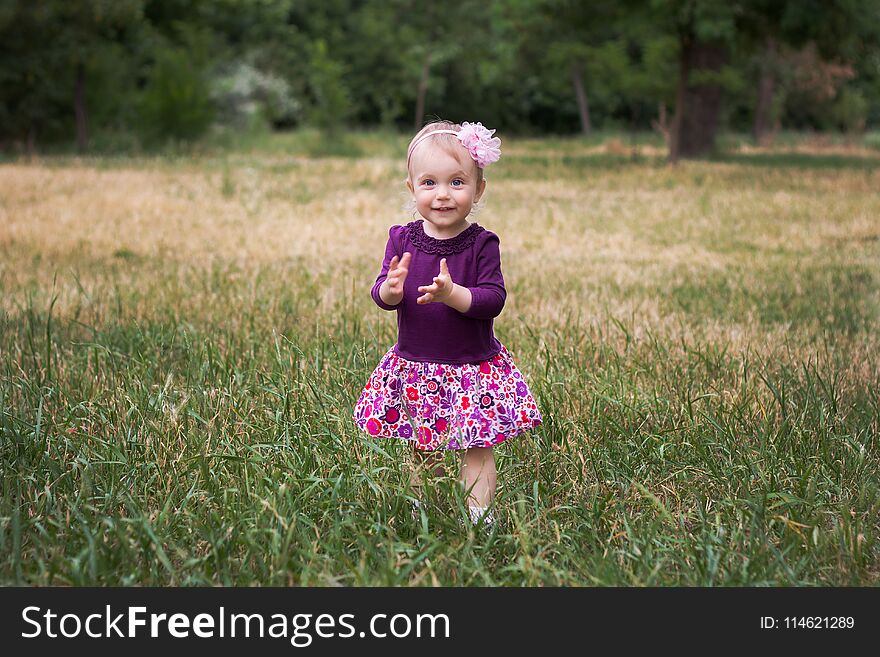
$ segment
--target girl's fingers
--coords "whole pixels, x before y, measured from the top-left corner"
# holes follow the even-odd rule
[[[448,275],[448,271],[447,262],[445,258],[440,259],[440,268],[441,274]]]
[[[409,270],[408,269],[408,265],[411,259],[411,255],[409,252],[405,252],[402,258],[400,258],[396,255],[393,256],[389,264],[389,271],[392,271],[399,267],[405,271]]]

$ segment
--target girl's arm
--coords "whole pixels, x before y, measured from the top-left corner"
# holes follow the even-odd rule
[[[491,319],[499,315],[507,298],[500,266],[500,254],[498,237],[492,233],[479,247],[476,257],[477,276],[475,285],[469,288],[454,283],[449,273],[446,258],[441,258],[439,275],[434,278],[432,284],[418,287],[418,291],[424,294],[416,299],[419,304],[441,302],[469,317],[477,319]]]
[[[382,283],[379,289],[379,296],[384,303],[391,306],[396,306],[402,301],[404,294],[404,284],[408,274],[408,268],[411,257],[410,252],[405,252],[402,258],[398,259],[396,255],[392,258],[386,278]]]
[[[402,300],[402,293],[398,295],[391,294],[386,280],[393,260],[397,255],[397,249],[394,243],[396,230],[402,227],[398,226],[392,226],[389,231],[389,238],[386,244],[385,254],[381,271],[374,284],[371,290],[371,295],[375,303],[381,308],[385,310],[396,310]]]
[[[466,316],[477,319],[491,319],[500,315],[506,300],[506,292],[501,270],[500,253],[500,241],[496,234],[490,234],[479,249],[476,257],[477,275],[476,284],[472,287],[466,288],[456,285],[447,303]],[[464,291],[456,298],[461,307],[450,303],[458,293],[458,289]],[[464,292],[468,292],[470,297],[468,305],[464,305],[465,297]]]
[[[466,287],[457,284],[453,284],[453,289],[449,297],[444,303],[461,313],[466,314],[470,310],[472,303],[472,293],[470,289]]]
[[[378,294],[379,300],[383,302],[385,309],[396,309],[402,300],[403,296],[402,292],[396,294],[391,291],[387,279],[381,283],[381,284],[378,290]]]

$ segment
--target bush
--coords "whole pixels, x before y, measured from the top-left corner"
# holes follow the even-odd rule
[[[293,96],[288,82],[283,78],[263,72],[246,62],[236,62],[223,73],[212,81],[211,96],[221,123],[238,128],[250,129],[261,123],[292,125],[298,121],[301,109],[301,103]]]
[[[838,129],[848,132],[863,132],[865,128],[868,106],[867,101],[860,91],[844,88],[837,97],[830,110],[832,120]]]
[[[349,92],[343,81],[343,66],[329,56],[326,44],[323,40],[318,40],[314,46],[309,68],[309,84],[313,97],[313,104],[310,114],[310,122],[328,136],[336,135],[343,130],[346,121],[352,112],[352,103]]]
[[[145,136],[151,140],[164,140],[171,139],[185,141],[193,140],[203,135],[211,124],[214,114],[210,96],[210,90],[203,70],[196,66],[183,49],[167,48],[159,51],[142,99],[141,110],[142,126]]]

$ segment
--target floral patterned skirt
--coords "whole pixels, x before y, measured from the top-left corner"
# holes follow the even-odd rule
[[[503,346],[501,351],[489,360],[474,364],[458,365],[409,361],[399,356],[391,349],[383,357],[366,384],[354,409],[354,420],[361,429],[372,436],[410,440],[421,450],[457,450],[475,447],[491,447],[541,424],[542,418],[532,394],[507,349]]]

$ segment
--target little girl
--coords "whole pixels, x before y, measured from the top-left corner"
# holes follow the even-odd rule
[[[435,474],[441,472],[439,450],[464,450],[461,472],[473,524],[493,522],[487,511],[495,495],[496,479],[493,447],[542,423],[541,415],[525,380],[506,348],[493,335],[493,320],[502,310],[507,297],[500,265],[499,237],[468,218],[485,190],[484,168],[499,159],[501,141],[480,124],[438,122],[428,124],[410,141],[407,157],[407,185],[421,219],[390,228],[382,269],[372,288],[372,298],[381,309],[397,311],[398,341],[384,356],[370,377],[353,411],[356,424],[371,436],[410,440],[421,469],[429,463]]]

